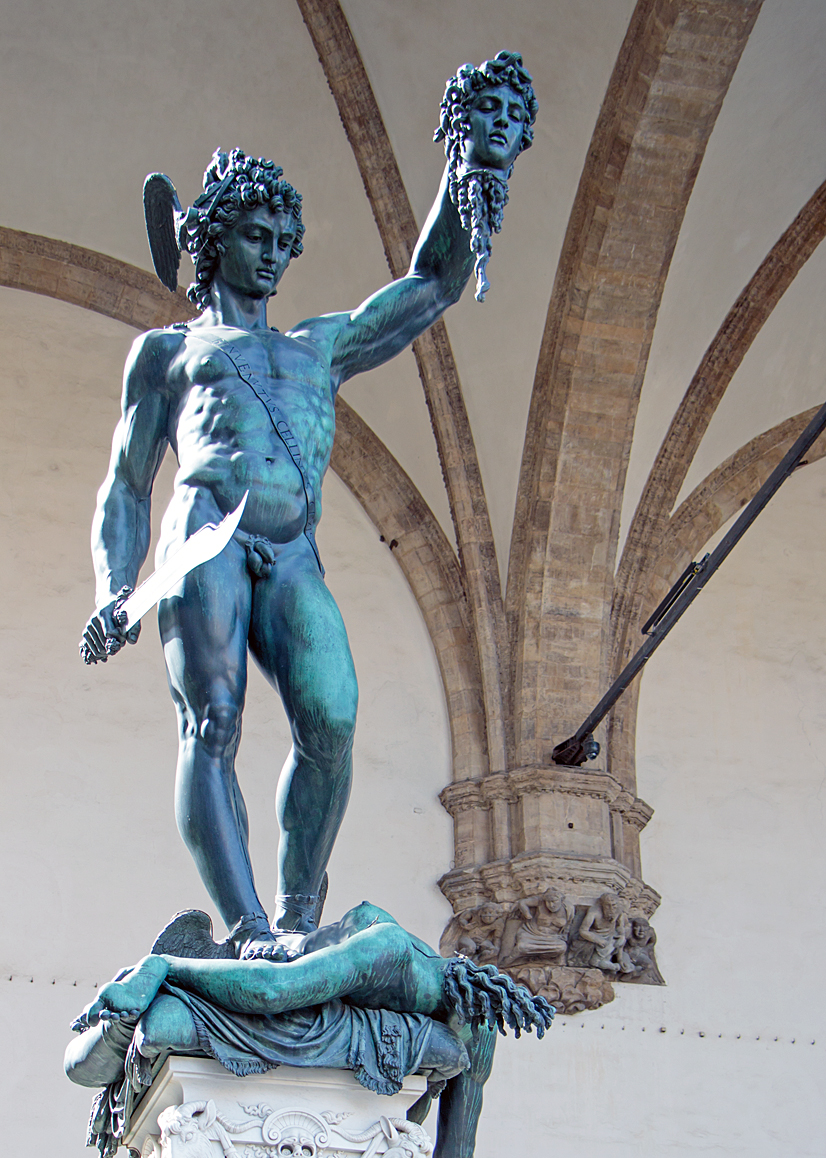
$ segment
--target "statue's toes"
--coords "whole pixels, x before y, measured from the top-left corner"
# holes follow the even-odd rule
[[[259,942],[248,945],[242,956],[242,960],[279,960],[277,954],[281,951],[279,946],[273,942]]]
[[[265,954],[266,959],[277,963],[281,963],[287,960],[287,955],[285,949],[277,943],[267,947]]]

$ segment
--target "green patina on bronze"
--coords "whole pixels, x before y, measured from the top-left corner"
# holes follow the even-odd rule
[[[349,797],[358,689],[346,631],[325,581],[315,541],[322,484],[333,446],[336,394],[345,381],[396,356],[458,300],[476,264],[479,298],[484,297],[491,232],[498,231],[515,157],[531,143],[537,101],[519,55],[503,52],[477,69],[466,64],[448,84],[437,139],[445,138],[448,167],[406,273],[350,311],[311,317],[282,333],[268,325],[267,306],[290,262],[304,247],[300,196],[271,161],[217,150],[205,174],[203,192],[185,212],[169,177],[153,173],[145,183],[144,200],[153,259],[162,282],[174,291],[183,249],[193,257],[196,273],[188,294],[202,311],[192,323],[144,333],[130,351],[109,472],[99,495],[92,536],[98,595],[80,647],[87,662],[104,662],[138,638],[139,624],[127,630],[118,620],[118,595],[135,586],[149,547],[151,489],[168,446],[179,466],[158,549],[160,563],[202,527],[217,523],[247,496],[239,527],[223,552],[192,570],[158,604],[168,681],[180,722],[175,804],[178,827],[230,935],[192,951],[193,914],[132,972],[107,985],[74,1027],[83,1031],[67,1052],[67,1072],[77,1083],[103,1086],[92,1129],[105,1154],[116,1148],[136,1095],[148,1087],[157,1059],[173,1051],[209,1055],[241,1074],[278,1064],[343,1066],[379,1092],[389,1092],[413,1069],[430,1073],[436,1090],[449,1082],[440,1108],[439,1158],[466,1158],[472,1153],[483,1084],[490,1071],[495,1027],[545,1031],[553,1010],[491,967],[442,958],[380,910],[364,903],[333,926],[317,930],[329,858]],[[277,784],[278,890],[272,926],[257,892],[248,850],[248,816],[235,771],[250,654],[283,701],[294,742]]]

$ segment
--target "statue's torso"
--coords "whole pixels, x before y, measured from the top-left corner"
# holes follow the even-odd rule
[[[191,327],[167,367],[166,383],[171,395],[169,439],[179,463],[175,493],[165,525],[165,540],[190,534],[201,524],[237,507],[246,490],[250,491],[240,529],[283,544],[301,536],[308,515],[304,481],[284,442],[276,432],[268,409],[239,375],[222,344],[248,376],[265,388],[294,436],[319,517],[321,481],[329,463],[335,428],[335,411],[328,364],[312,343],[269,330],[243,331],[229,327]]]

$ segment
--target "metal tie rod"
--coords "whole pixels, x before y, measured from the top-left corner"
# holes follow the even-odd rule
[[[618,700],[684,612],[699,594],[714,573],[785,481],[801,463],[803,457],[826,427],[826,402],[818,411],[713,551],[697,563],[693,562],[689,565],[642,629],[649,637],[631,659],[603,697],[574,734],[553,749],[552,760],[559,765],[575,767],[599,754],[599,746],[592,733]]]

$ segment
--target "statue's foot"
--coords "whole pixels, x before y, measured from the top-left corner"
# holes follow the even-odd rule
[[[241,918],[230,932],[228,940],[235,948],[236,955],[239,960],[270,960],[276,962],[285,962],[298,955],[297,948],[302,938],[291,933],[283,934],[270,928],[269,919],[263,914],[250,914]]]
[[[304,934],[274,931],[270,930],[269,935],[257,936],[250,941],[243,951],[240,960],[270,960],[276,962],[284,962],[292,960],[300,955],[300,946],[305,938]]]
[[[81,1032],[103,1021],[137,1020],[152,1002],[165,978],[168,970],[167,962],[160,956],[147,956],[135,967],[118,978],[102,986],[95,1001],[89,1004],[71,1026],[73,1032]]]

